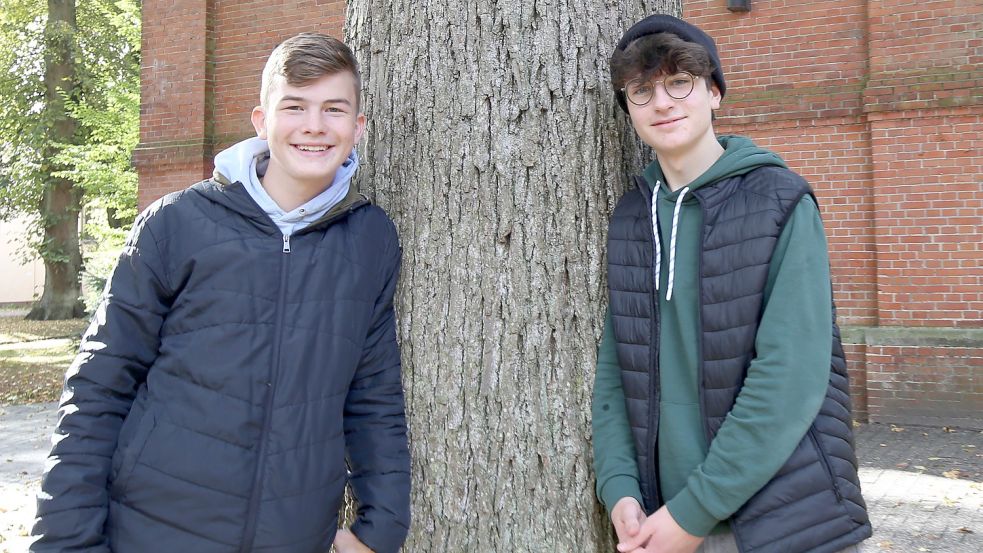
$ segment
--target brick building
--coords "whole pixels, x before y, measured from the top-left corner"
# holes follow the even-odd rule
[[[718,39],[729,90],[717,122],[718,132],[744,134],[779,153],[812,183],[820,199],[829,238],[839,316],[850,360],[857,417],[883,421],[961,424],[983,429],[983,137],[983,4],[975,0],[829,0],[807,3],[778,0],[752,0],[750,12],[730,12],[726,0],[684,0],[684,16]],[[263,58],[282,37],[310,29],[341,36],[346,2],[338,0],[270,1],[144,0],[141,136],[134,160],[140,175],[140,206],[210,174],[213,151],[253,134],[246,115],[255,103]]]

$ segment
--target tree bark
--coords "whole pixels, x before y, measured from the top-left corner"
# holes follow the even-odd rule
[[[608,517],[595,498],[590,445],[590,401],[597,346],[607,302],[604,265],[607,219],[632,173],[640,172],[644,154],[611,95],[607,61],[623,31],[646,14],[681,12],[679,0],[464,1],[460,0],[351,0],[347,20],[347,39],[360,59],[364,81],[362,106],[369,117],[359,186],[395,219],[405,255],[397,304],[413,458],[413,523],[406,551],[613,551]]]
[[[53,173],[63,169],[53,161],[59,145],[72,143],[75,139],[76,123],[66,109],[65,100],[75,95],[75,58],[76,8],[74,0],[48,0],[48,17],[45,30],[45,116],[47,125],[46,145],[43,153],[45,178],[44,188],[39,208],[44,235],[40,252],[45,268],[45,283],[42,295],[26,318],[44,320],[81,317],[85,309],[80,299],[80,274],[82,263],[79,241],[79,217],[82,193],[70,180],[54,176]]]

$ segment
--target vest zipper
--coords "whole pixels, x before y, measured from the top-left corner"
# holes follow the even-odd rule
[[[810,427],[807,433],[816,450],[819,461],[822,466],[825,473],[830,482],[833,491],[836,497],[838,502],[842,502],[842,496],[836,484],[835,478],[828,460],[823,449],[821,447],[817,437],[816,439],[814,428]]]
[[[649,412],[647,413],[649,429],[646,446],[650,461],[645,469],[648,473],[648,481],[650,489],[648,495],[654,500],[653,511],[662,506],[662,500],[658,475],[658,455],[657,448],[659,428],[659,405],[661,397],[660,388],[660,372],[658,362],[660,347],[660,324],[658,291],[660,274],[656,271],[657,261],[655,256],[659,255],[656,246],[657,235],[650,209],[649,208],[650,220],[649,228],[653,230],[652,241],[652,268],[653,280],[651,297],[653,322],[652,327],[650,365],[651,370],[649,377]],[[636,183],[643,192],[649,186],[637,176]],[[650,204],[653,196],[649,195]]]
[[[274,343],[270,368],[269,379],[266,383],[266,395],[263,406],[264,419],[260,435],[260,442],[256,462],[256,466],[245,523],[240,553],[248,553],[253,550],[259,506],[262,496],[262,489],[264,482],[265,457],[267,452],[269,440],[269,432],[272,419],[273,403],[275,392],[275,384],[278,375],[283,338],[289,262],[290,257],[285,255],[282,259],[278,302],[276,308],[276,339]],[[283,254],[290,254],[289,235],[283,235]]]

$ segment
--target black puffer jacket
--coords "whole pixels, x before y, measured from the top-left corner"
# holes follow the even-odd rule
[[[197,552],[327,552],[334,537],[345,483],[350,478],[361,507],[354,530],[368,546],[381,553],[400,548],[409,526],[409,459],[393,305],[400,255],[395,228],[384,212],[354,193],[322,219],[286,240],[238,182],[228,186],[206,181],[156,202],[139,218],[69,374],[39,506],[33,551]]]

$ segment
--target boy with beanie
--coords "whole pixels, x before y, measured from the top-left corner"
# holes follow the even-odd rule
[[[303,33],[286,40],[272,52],[262,76],[260,102],[250,116],[257,135],[218,154],[214,177],[158,200],[139,216],[66,379],[57,427],[39,499],[32,551],[251,553],[325,553],[334,545],[338,553],[398,552],[408,532],[410,468],[393,300],[401,260],[396,228],[382,209],[370,204],[350,183],[359,161],[354,148],[366,126],[359,105],[359,67],[349,47],[326,35]],[[359,507],[351,530],[337,528],[346,482],[351,484]]]
[[[628,114],[638,135],[655,150],[656,157],[618,204],[610,220],[608,244],[609,307],[599,352],[592,411],[594,459],[598,496],[609,510],[622,552],[829,553],[852,550],[872,532],[857,478],[846,369],[833,307],[826,241],[814,193],[775,153],[756,147],[747,137],[715,136],[711,122],[727,88],[714,40],[696,27],[672,16],[655,15],[638,22],[622,37],[609,64],[618,105]]]

